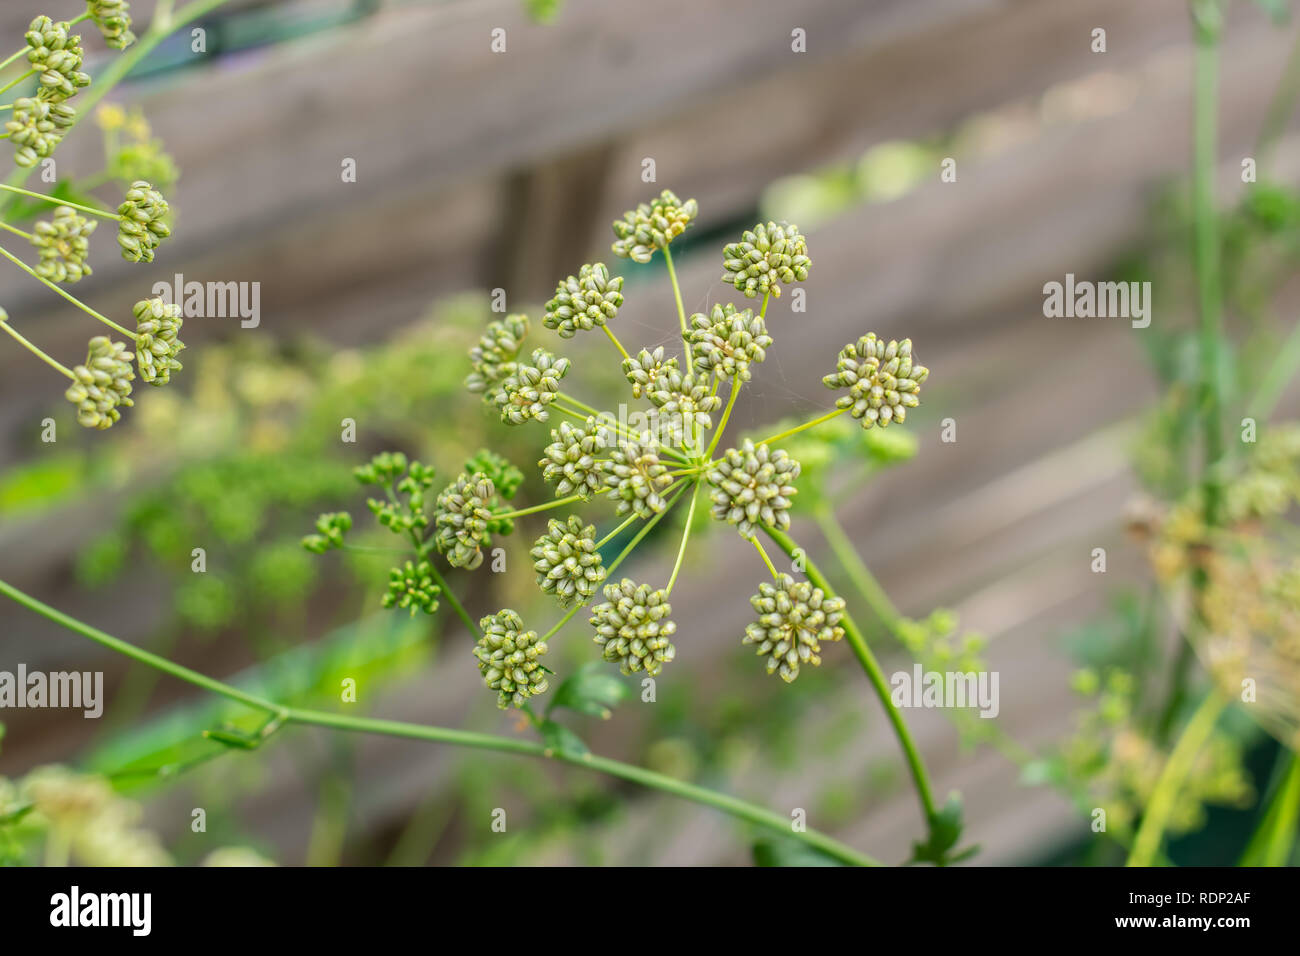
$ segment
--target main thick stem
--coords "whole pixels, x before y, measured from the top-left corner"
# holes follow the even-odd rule
[[[841,621],[847,640],[880,701],[884,709],[906,758],[927,826],[934,820],[937,810],[929,777],[918,749],[899,710],[892,702],[888,682],[852,616],[846,610]],[[803,549],[786,533],[764,526],[763,530],[773,542],[793,560],[799,560],[805,568],[808,578],[828,596],[837,596],[829,581]]]
[[[287,706],[248,693],[139,648],[69,616],[0,580],[0,594],[68,629],[128,657],[211,692],[271,714],[283,722],[462,746],[476,749],[553,759],[597,771],[713,808],[773,832],[795,839],[849,865],[880,866],[877,860],[815,830],[795,831],[787,817],[731,796],[609,758],[589,754],[581,755],[549,750],[540,743],[456,729],[371,718],[349,716]]]

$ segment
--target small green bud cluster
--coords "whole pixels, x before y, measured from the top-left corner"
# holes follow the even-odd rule
[[[544,422],[549,420],[548,405],[555,401],[559,392],[559,382],[567,373],[570,367],[570,359],[558,358],[547,350],[539,348],[532,353],[532,365],[518,364],[514,373],[503,379],[493,392],[492,399],[500,410],[502,422],[517,426],[533,420]]]
[[[643,263],[650,262],[655,249],[666,249],[671,241],[686,230],[698,214],[698,205],[694,199],[683,202],[669,190],[664,190],[659,197],[638,205],[637,209],[624,214],[623,219],[613,222],[613,229],[617,238],[611,248],[616,255]]]
[[[709,316],[699,313],[693,314],[688,338],[698,369],[704,373],[715,373],[722,379],[745,382],[751,379],[750,365],[763,362],[773,341],[767,333],[763,319],[748,308],[738,312],[733,304],[715,304]]]
[[[472,570],[480,566],[483,560],[482,549],[491,544],[491,533],[501,524],[492,514],[500,501],[493,483],[483,472],[472,475],[463,473],[437,496],[434,544],[452,566]]]
[[[39,251],[39,261],[33,269],[37,274],[52,282],[74,283],[93,272],[86,260],[89,252],[89,239],[99,222],[80,215],[69,206],[58,206],[51,221],[40,221],[35,224],[31,242]]]
[[[729,449],[722,458],[707,474],[707,481],[714,486],[712,515],[715,519],[736,525],[740,534],[747,538],[753,536],[758,524],[782,530],[788,529],[790,522],[789,510],[797,490],[793,483],[800,473],[800,465],[783,450],[771,451],[765,443],[756,447],[747,438],[740,449]]]
[[[543,470],[543,480],[556,485],[555,496],[560,499],[577,493],[588,499],[600,493],[605,487],[607,459],[597,457],[607,446],[606,427],[590,416],[582,429],[565,422],[551,432],[552,443],[545,448],[545,457],[537,463]]]
[[[538,538],[530,553],[534,563],[538,586],[545,592],[556,596],[561,606],[567,606],[576,599],[585,602],[594,596],[597,587],[607,576],[595,539],[595,526],[583,524],[577,516],[571,516],[563,523],[554,519],[549,520],[547,533]]]
[[[348,512],[332,512],[322,514],[318,517],[315,525],[318,533],[304,537],[302,541],[303,547],[314,553],[322,554],[332,549],[342,548],[344,544],[344,535],[352,528],[352,518]]]
[[[123,203],[118,207],[118,213],[122,218],[119,223],[118,240],[124,260],[135,262],[152,262],[155,255],[154,251],[170,234],[170,229],[165,220],[169,213],[169,206],[161,194],[146,181],[135,181],[126,192]]]
[[[661,463],[655,446],[646,441],[622,441],[612,448],[606,470],[607,495],[617,502],[617,514],[622,515],[630,511],[643,518],[649,518],[664,511],[667,501],[661,496],[672,482],[667,466]]]
[[[25,39],[28,47],[27,57],[32,69],[39,73],[40,97],[53,102],[60,102],[75,95],[77,91],[89,85],[92,78],[80,69],[85,59],[80,36],[69,34],[70,25],[66,22],[56,22],[47,16],[37,16],[30,24]]]
[[[829,388],[849,388],[849,393],[837,399],[836,407],[849,409],[851,415],[860,420],[863,428],[870,428],[877,424],[884,427],[893,422],[904,423],[907,409],[918,406],[920,386],[928,376],[930,370],[913,362],[911,339],[885,341],[869,333],[854,343],[849,343],[840,352],[835,372],[824,377],[822,382]]]
[[[378,484],[389,493],[384,499],[369,498],[366,503],[380,525],[399,535],[419,534],[431,523],[425,509],[425,494],[435,480],[435,469],[418,461],[411,461],[408,468],[405,454],[384,452],[378,455],[368,464],[355,470],[354,475],[361,484]]]
[[[522,314],[513,314],[489,324],[478,344],[469,351],[472,371],[465,381],[466,388],[471,392],[484,395],[485,401],[491,401],[491,392],[501,382],[515,372],[520,351],[529,330],[529,318]]]
[[[622,287],[623,277],[611,277],[608,269],[603,263],[583,264],[578,277],[570,276],[557,285],[555,297],[546,304],[543,323],[546,328],[556,330],[562,338],[571,338],[578,332],[602,326],[614,318],[623,302]]]
[[[767,222],[743,233],[740,241],[724,247],[724,273],[721,278],[748,298],[761,298],[769,294],[775,297],[781,296],[782,284],[806,280],[811,263],[807,253],[806,242],[796,226]]]
[[[625,359],[622,364],[624,374],[631,386],[634,398],[641,398],[660,388],[660,380],[671,372],[678,369],[678,361],[675,356],[665,359],[665,349],[660,345],[652,352],[643,348],[636,356]]]
[[[441,590],[432,577],[432,567],[426,559],[417,563],[407,560],[404,565],[390,569],[387,590],[382,599],[383,608],[408,609],[413,617],[417,610],[433,615],[439,606],[437,598]]]
[[[155,386],[168,385],[172,371],[180,371],[183,367],[176,357],[186,346],[177,336],[183,323],[181,306],[177,303],[169,304],[159,297],[138,301],[132,309],[136,320],[136,357],[142,381]]]
[[[21,97],[14,101],[12,115],[5,125],[7,135],[15,147],[14,161],[20,167],[31,168],[42,158],[50,156],[76,120],[76,110],[68,103],[52,103],[41,98]]]
[[[77,421],[85,427],[107,429],[120,419],[119,407],[134,405],[130,397],[134,375],[132,364],[134,357],[124,344],[115,342],[104,336],[96,336],[89,341],[87,362],[72,369],[75,381],[65,392],[65,397],[77,407]]]
[[[100,31],[107,46],[114,49],[123,50],[135,42],[137,36],[131,31],[132,21],[127,0],[87,0],[87,12]]]
[[[759,593],[751,598],[751,604],[759,616],[757,621],[747,626],[742,643],[756,645],[758,655],[768,657],[767,673],[778,673],[787,682],[793,682],[798,676],[802,665],[820,666],[821,641],[834,642],[842,639],[844,631],[839,625],[845,605],[843,599],[829,597],[806,581],[795,581],[790,575],[780,574],[774,584],[766,582],[760,584]]]
[[[548,650],[547,644],[538,638],[536,631],[525,630],[521,617],[513,610],[503,609],[495,614],[483,617],[480,622],[482,637],[476,642],[474,653],[486,685],[491,689],[498,691],[498,706],[503,710],[511,705],[520,708],[532,697],[543,693],[548,689],[547,672],[540,659]]]
[[[675,658],[675,647],[669,640],[676,630],[676,624],[669,619],[671,608],[666,591],[624,578],[620,583],[604,586],[606,602],[595,606],[590,621],[596,631],[595,642],[602,647],[603,659],[619,665],[623,673],[628,674],[644,671],[651,676],[656,676],[665,664]]]

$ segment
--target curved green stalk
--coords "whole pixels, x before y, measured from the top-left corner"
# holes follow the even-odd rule
[[[678,280],[676,274],[670,250],[666,244],[662,249],[673,291],[680,324],[681,334],[684,349],[688,375],[693,375],[694,363],[693,354],[688,340],[689,334],[685,310]]]
[[[292,723],[462,746],[476,749],[537,757],[547,757],[596,771],[710,807],[805,844],[849,865],[878,866],[880,862],[816,830],[794,831],[788,818],[743,800],[610,758],[551,750],[536,742],[468,731],[388,720],[335,714],[315,710],[285,706],[248,693],[139,648],[69,616],[0,580],[0,593],[57,624],[128,657],[211,692],[273,715],[279,723]]]
[[[1188,723],[1163,768],[1151,797],[1147,804],[1136,836],[1126,866],[1151,866],[1158,853],[1176,796],[1191,769],[1197,755],[1210,736],[1227,703],[1217,691],[1212,690],[1204,699]]]
[[[67,292],[51,281],[40,275],[30,266],[0,246],[0,255],[19,267],[23,271],[44,284],[59,295],[92,317],[102,322],[133,341],[137,340],[137,335],[127,330],[112,320],[98,312]]]
[[[927,825],[931,825],[938,813],[929,777],[918,749],[898,708],[893,704],[888,683],[880,667],[851,615],[846,610],[841,621],[847,639],[884,709],[906,758]],[[804,550],[787,534],[779,530],[764,526],[762,531],[793,560],[800,560],[805,568],[808,578],[828,596],[837,596],[831,584]]]

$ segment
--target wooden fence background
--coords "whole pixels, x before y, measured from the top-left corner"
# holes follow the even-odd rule
[[[172,276],[262,282],[262,330],[239,331],[232,320],[194,324],[190,348],[231,335],[316,333],[340,344],[371,343],[421,314],[432,300],[462,289],[505,287],[514,301],[539,300],[558,277],[607,248],[609,220],[663,186],[701,201],[700,231],[752,223],[762,189],[777,177],[851,159],[881,140],[947,133],[976,113],[1035,106],[1045,92],[1098,74],[1131,93],[1077,121],[1037,124],[1001,152],[959,160],[957,183],[928,182],[894,202],[857,207],[809,233],[815,268],[807,316],[790,316],[785,298],[771,310],[778,350],[756,378],[750,424],[781,414],[792,400],[809,409],[828,403],[818,380],[840,344],[867,330],[914,339],[934,381],[932,417],[958,420],[958,442],[940,443],[937,426],[923,428],[918,460],[873,485],[845,515],[856,541],[906,611],[946,602],[994,639],[989,657],[1002,676],[1003,724],[1027,746],[1059,736],[1070,723],[1060,632],[1102,608],[1110,591],[1142,572],[1121,534],[1123,507],[1134,489],[1123,446],[1134,414],[1155,394],[1128,323],[1042,318],[1041,284],[1066,274],[1102,277],[1121,251],[1144,238],[1153,190],[1188,169],[1191,44],[1183,0],[804,0],[658,0],[654,3],[569,0],[554,26],[529,23],[516,0],[357,4],[243,2],[208,23],[215,36],[238,36],[240,18],[358,16],[352,24],[281,43],[224,53],[128,85],[182,168],[177,233],[152,269],[124,264],[101,242],[94,276],[76,291],[105,311],[122,311],[155,281]],[[1013,768],[995,754],[960,755],[950,725],[931,712],[909,712],[940,789],[961,788],[983,863],[1016,862],[1082,833],[1083,825],[1055,794],[1018,787]],[[88,502],[51,521],[0,526],[0,574],[128,637],[148,623],[129,591],[112,607],[68,583],[69,553],[103,510]],[[1246,4],[1235,4],[1223,53],[1221,154],[1226,195],[1253,143],[1293,38]],[[358,831],[390,826],[443,779],[450,755],[399,741],[368,740],[361,749],[362,788],[354,812]],[[753,575],[741,542],[714,535],[718,572],[690,576],[674,595],[682,620],[707,620],[693,666],[718,668],[749,613],[745,600],[715,603],[714,594],[748,594]],[[632,820],[607,834],[611,857],[652,831],[675,863],[741,862],[743,855],[715,815],[639,795]],[[17,350],[0,348],[0,468],[33,454],[29,435],[62,386]],[[36,285],[6,271],[0,299],[17,322],[57,356],[83,349],[86,323]],[[86,647],[9,606],[0,606],[0,660],[85,661]],[[842,836],[888,859],[901,859],[919,823],[910,795],[901,793],[864,813]],[[18,716],[12,721],[0,767],[8,772],[70,753],[80,727]],[[280,777],[246,809],[291,858],[309,828]],[[444,663],[467,691],[430,700],[416,689],[384,704],[384,714],[458,724],[477,678],[468,662]],[[688,309],[723,293],[713,248],[680,262]],[[669,329],[673,305],[664,284],[630,295],[619,322]],[[766,775],[759,765],[736,786],[798,806],[807,782]],[[0,14],[0,36],[15,36],[49,0],[9,0]],[[90,168],[97,145],[92,133],[71,138],[57,156],[63,169]],[[894,742],[875,718],[861,764],[890,755]],[[1300,144],[1283,139],[1275,172],[1294,179]],[[186,663],[221,674],[224,652],[213,646]],[[1113,556],[1106,576],[1088,572],[1089,552],[1103,545]],[[489,51],[489,30],[507,29],[507,53]],[[1107,29],[1108,53],[1090,52],[1092,28]],[[658,184],[640,181],[641,158],[656,159]],[[807,53],[790,52],[792,28],[807,30]],[[340,182],[342,159],[356,159],[358,182]],[[874,707],[856,687],[844,706]],[[562,846],[540,856],[545,863],[570,860]],[[621,740],[611,732],[598,745],[617,755]]]

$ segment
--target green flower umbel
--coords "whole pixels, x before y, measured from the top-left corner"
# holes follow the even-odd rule
[[[80,215],[70,207],[60,206],[55,209],[53,220],[36,222],[31,242],[39,251],[39,261],[34,268],[37,274],[52,282],[74,283],[93,272],[86,261],[89,250],[89,239],[99,222]]]
[[[87,362],[72,369],[76,381],[65,391],[65,397],[77,407],[77,421],[84,427],[106,429],[120,419],[119,407],[134,405],[130,397],[134,375],[132,364],[134,356],[124,344],[113,342],[105,336],[96,336],[89,341]]]
[[[487,686],[498,691],[498,707],[505,709],[512,704],[517,708],[523,706],[529,698],[545,692],[548,688],[546,670],[539,659],[548,652],[548,645],[539,639],[535,631],[525,630],[521,617],[511,609],[503,609],[495,614],[483,617],[479,623],[484,635],[476,642],[474,653]]]
[[[622,277],[611,277],[608,268],[602,263],[582,265],[578,277],[570,276],[557,285],[555,297],[547,303],[543,323],[546,328],[555,329],[562,338],[572,338],[578,331],[585,331],[602,326],[615,317],[624,300],[621,290],[624,281]]]
[[[768,294],[778,298],[782,290],[781,282],[786,284],[806,280],[811,262],[807,254],[806,242],[796,226],[768,222],[743,233],[741,241],[724,246],[724,273],[722,280],[731,284],[746,297],[760,298]]]
[[[630,511],[643,518],[649,518],[665,510],[666,502],[662,494],[673,481],[666,465],[662,464],[653,445],[627,439],[611,449],[606,475],[607,495],[617,501],[617,514],[622,515]]]
[[[604,660],[619,664],[622,673],[629,674],[644,670],[650,676],[658,675],[664,664],[675,659],[675,648],[669,639],[676,631],[675,623],[669,619],[671,608],[666,591],[624,579],[618,584],[605,585],[604,592],[607,601],[594,607],[591,622],[596,631],[595,642],[602,647]]]
[[[551,432],[552,443],[545,448],[545,457],[538,462],[543,471],[544,480],[555,485],[555,497],[562,498],[577,493],[588,499],[599,493],[605,486],[607,460],[599,457],[607,444],[605,427],[593,417],[589,417],[582,429],[564,421]]]
[[[472,476],[463,473],[437,496],[434,541],[439,552],[445,555],[452,566],[473,570],[481,564],[483,559],[482,548],[490,545],[493,520],[493,509],[499,501],[493,482],[480,472]]]
[[[514,373],[508,376],[498,384],[492,395],[493,402],[500,409],[502,422],[517,426],[533,420],[544,422],[549,419],[548,405],[556,399],[560,390],[559,382],[567,373],[571,364],[568,358],[558,358],[548,351],[538,348],[532,354],[532,365],[518,364]]]
[[[790,522],[789,510],[797,490],[792,482],[799,476],[800,465],[783,450],[771,451],[765,443],[756,447],[747,438],[740,449],[729,449],[721,461],[707,472],[707,481],[714,486],[712,515],[715,519],[736,525],[740,534],[747,538],[754,534],[757,524],[783,530],[788,529]]]
[[[820,641],[840,641],[845,633],[839,625],[845,602],[839,598],[826,597],[822,590],[805,581],[795,581],[790,575],[780,574],[775,585],[765,582],[760,585],[759,594],[751,597],[751,604],[759,616],[757,621],[747,626],[743,643],[757,645],[757,654],[768,656],[767,673],[778,672],[784,681],[793,682],[798,676],[801,665],[820,666]]]
[[[428,561],[420,561],[417,565],[408,559],[402,567],[395,567],[390,570],[387,592],[383,596],[382,603],[385,608],[409,609],[413,617],[418,609],[432,615],[440,605],[437,599],[442,590],[432,579],[432,568]]]
[[[100,31],[107,46],[114,49],[123,50],[135,42],[136,38],[131,29],[132,21],[127,0],[87,0],[87,12]]]
[[[871,332],[856,342],[846,345],[839,354],[836,372],[824,377],[822,382],[829,388],[849,388],[849,393],[837,399],[836,407],[849,409],[852,416],[860,420],[863,428],[905,421],[906,409],[919,406],[919,389],[930,373],[926,367],[913,363],[911,339],[885,341]]]
[[[684,375],[675,368],[669,368],[656,378],[647,395],[650,401],[668,415],[678,418],[682,425],[694,423],[704,428],[712,428],[712,421],[709,413],[721,406],[721,399],[711,393],[705,379],[698,379],[690,375]]]
[[[721,305],[715,304],[709,316],[699,313],[693,314],[688,338],[697,367],[704,373],[715,372],[724,379],[736,379],[742,383],[751,379],[750,365],[764,361],[767,349],[773,341],[766,331],[763,319],[748,309],[737,311],[733,304]]]
[[[175,357],[186,346],[177,336],[183,323],[181,306],[177,304],[167,304],[162,298],[156,297],[136,302],[133,311],[137,324],[136,357],[141,380],[155,386],[162,386],[168,384],[172,372],[181,370],[183,366]]]
[[[563,523],[552,518],[548,524],[548,532],[537,540],[530,552],[539,587],[545,592],[556,595],[561,606],[569,606],[575,599],[585,602],[595,594],[597,586],[604,581],[606,574],[595,538],[595,526],[583,524],[577,516],[571,516]]]
[[[529,318],[523,314],[513,314],[490,323],[478,343],[469,352],[473,372],[465,379],[465,386],[470,392],[483,394],[486,402],[491,400],[491,391],[502,381],[516,372],[518,356],[529,330]]]
[[[160,193],[146,181],[135,181],[125,194],[124,202],[118,207],[118,214],[123,217],[119,223],[118,238],[124,260],[135,262],[153,262],[154,251],[170,233],[170,229],[164,221],[169,212],[169,206]]]
[[[694,199],[682,203],[670,190],[664,190],[659,197],[638,205],[637,209],[625,213],[623,219],[612,223],[616,239],[611,248],[616,255],[643,263],[650,261],[656,249],[666,249],[669,243],[686,229],[698,215],[698,205]]]

